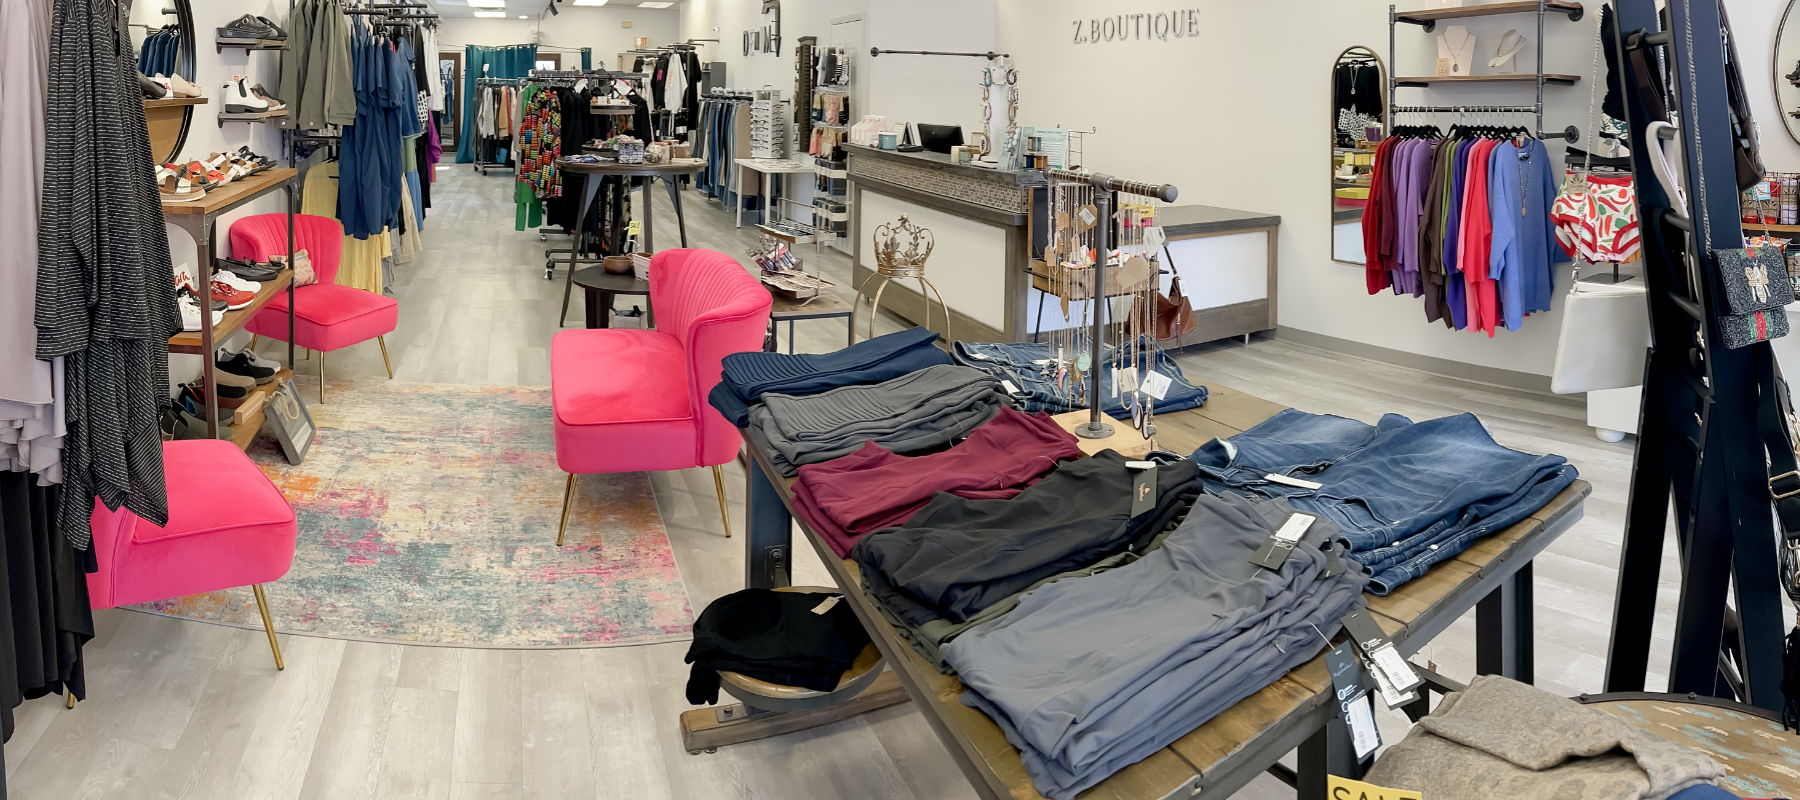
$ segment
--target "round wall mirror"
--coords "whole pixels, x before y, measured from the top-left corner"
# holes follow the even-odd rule
[[[1774,94],[1785,129],[1796,142],[1800,142],[1800,120],[1792,115],[1800,111],[1800,19],[1796,15],[1800,8],[1800,0],[1789,0],[1783,12],[1773,42],[1772,75]],[[1788,34],[1788,28],[1795,28],[1793,36]]]
[[[190,82],[196,78],[195,30],[190,0],[138,0],[128,6],[129,31],[138,59],[138,70],[147,76],[177,75]],[[145,112],[152,152],[160,164],[172,161],[179,155],[189,131],[196,99],[165,98],[145,101]]]
[[[1362,217],[1367,201],[1374,150],[1387,131],[1386,80],[1384,64],[1371,48],[1354,46],[1343,51],[1334,62],[1331,78],[1331,112],[1330,117],[1331,163],[1332,257],[1335,261],[1364,264]]]

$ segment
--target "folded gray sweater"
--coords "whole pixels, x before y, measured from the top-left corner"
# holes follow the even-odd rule
[[[1514,800],[1518,798],[1554,798],[1558,800],[1662,800],[1692,785],[1715,782],[1726,774],[1722,766],[1701,752],[1642,731],[1598,710],[1500,676],[1477,676],[1466,691],[1449,695],[1402,740],[1388,748],[1364,779],[1385,787],[1420,791],[1427,800]]]
[[[793,477],[798,465],[821,462],[849,454],[871,441],[899,454],[947,444],[994,418],[1005,399],[997,381],[982,371],[956,365],[936,365],[876,384],[848,386],[806,397],[767,392],[750,413],[750,426],[761,431],[775,451],[770,458],[785,476]]]

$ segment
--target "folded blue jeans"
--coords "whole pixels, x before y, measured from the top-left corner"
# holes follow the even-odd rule
[[[794,355],[760,352],[734,353],[723,357],[721,382],[709,393],[708,400],[726,419],[741,428],[749,425],[749,407],[768,391],[795,396],[813,395],[844,386],[879,383],[933,366],[952,364],[950,357],[935,346],[937,334],[921,326],[870,339],[831,353]]]
[[[1051,343],[980,343],[956,341],[951,351],[956,363],[985,370],[1000,380],[1011,382],[1016,389],[1010,393],[1024,411],[1058,414],[1087,408],[1086,402],[1080,402],[1081,387],[1060,387],[1057,383],[1057,369]],[[1154,412],[1167,413],[1200,407],[1206,402],[1207,388],[1188,382],[1175,360],[1152,342],[1126,349],[1125,360],[1138,366],[1141,376],[1147,363],[1142,354],[1146,346],[1153,354],[1154,369],[1172,380],[1162,400],[1155,401]],[[1115,394],[1111,369],[1101,369],[1101,393],[1104,399],[1103,412],[1118,419],[1131,419],[1131,412]],[[1106,346],[1102,353],[1103,365],[1112,363],[1114,349]]]
[[[1226,442],[1211,441],[1192,456],[1211,480],[1208,489],[1284,498],[1301,510],[1331,519],[1341,528],[1340,539],[1354,559],[1372,573],[1369,591],[1382,596],[1439,562],[1459,553],[1476,539],[1521,520],[1540,509],[1578,477],[1578,471],[1561,456],[1526,454],[1498,445],[1472,413],[1413,423],[1395,415],[1385,416],[1365,443],[1354,425],[1335,418],[1323,420],[1289,410]],[[1321,485],[1316,489],[1291,486],[1257,477],[1258,473],[1290,474]]]

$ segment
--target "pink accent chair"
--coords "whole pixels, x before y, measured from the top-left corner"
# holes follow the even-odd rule
[[[294,288],[294,344],[320,352],[320,403],[324,402],[325,352],[374,339],[379,343],[390,380],[393,375],[383,336],[397,328],[399,303],[392,298],[364,290],[335,284],[343,248],[343,228],[337,220],[319,216],[295,214],[295,250],[306,249],[319,282]],[[229,230],[234,258],[264,262],[287,251],[286,215],[282,214],[263,214],[236,220]],[[288,342],[288,295],[284,292],[276,294],[245,327],[254,334]]]
[[[728,537],[730,531],[720,466],[736,457],[741,443],[740,431],[707,402],[707,395],[720,382],[724,355],[761,349],[770,318],[772,295],[734,259],[722,253],[694,248],[656,252],[650,270],[650,300],[657,313],[657,330],[617,329],[566,330],[555,334],[550,351],[555,450],[559,467],[569,473],[557,545],[562,546],[574,497],[576,474],[671,470],[711,466]]]
[[[296,512],[266,477],[232,442],[224,440],[180,440],[163,442],[164,471],[168,476],[169,523],[161,528],[124,509],[110,510],[97,500],[91,517],[92,537],[98,570],[87,576],[91,605],[96,609],[150,602],[248,585],[252,585],[278,669],[284,668],[262,584],[280,579],[291,567],[297,540]]]

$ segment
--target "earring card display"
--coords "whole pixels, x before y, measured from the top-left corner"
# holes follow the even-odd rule
[[[274,431],[286,457],[290,464],[299,465],[303,462],[316,436],[316,429],[305,402],[292,381],[285,381],[268,403],[266,417]]]

